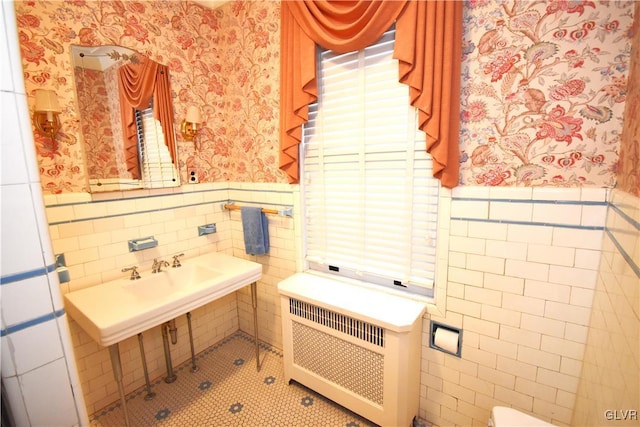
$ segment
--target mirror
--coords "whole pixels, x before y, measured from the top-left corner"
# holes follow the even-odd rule
[[[180,185],[174,127],[174,117],[169,84],[168,68],[149,59],[132,50],[116,45],[93,47],[71,45],[71,51],[75,85],[90,192],[119,191],[133,189],[175,187]]]

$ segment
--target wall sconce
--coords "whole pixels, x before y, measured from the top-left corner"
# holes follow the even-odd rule
[[[187,110],[186,116],[181,125],[181,132],[185,140],[192,141],[196,135],[198,130],[198,126],[202,121],[202,117],[200,109],[196,106],[190,106]]]
[[[37,89],[35,92],[35,106],[33,115],[33,119],[36,129],[42,133],[48,136],[53,140],[56,134],[59,130],[61,126],[59,115],[61,111],[56,94],[53,90]]]

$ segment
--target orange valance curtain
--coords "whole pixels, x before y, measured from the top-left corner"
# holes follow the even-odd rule
[[[137,137],[137,130],[134,109],[147,109],[153,96],[153,103],[154,117],[160,121],[165,138],[165,142],[169,150],[173,162],[175,163],[175,136],[173,128],[174,115],[169,83],[168,67],[142,57],[140,63],[129,63],[119,68],[118,72],[121,112],[125,142],[125,153],[127,169],[132,175],[133,180],[141,177],[138,158]]]
[[[427,150],[434,159],[434,176],[440,179],[443,185],[451,188],[459,183],[459,150],[458,146],[460,75],[462,32],[462,2],[442,0],[423,1],[417,0],[399,1],[365,0],[343,1],[319,0],[282,1],[281,20],[280,168],[286,172],[291,183],[299,182],[298,147],[302,138],[302,125],[308,121],[308,104],[317,100],[316,59],[316,44],[338,52],[360,50],[373,43],[396,21],[396,38],[394,55],[399,61],[399,81],[410,86],[411,104],[419,110],[419,126],[427,135]]]

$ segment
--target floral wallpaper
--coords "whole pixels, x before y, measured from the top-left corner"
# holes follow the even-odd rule
[[[537,2],[525,0],[498,1],[488,0],[471,0],[466,3],[462,92],[461,183],[466,185],[581,186],[614,187],[629,69],[630,41],[634,1],[617,1],[561,0]]]
[[[154,60],[169,66],[177,129],[189,105],[201,107],[204,121],[200,133],[192,143],[184,140],[177,134],[179,166],[182,182],[187,183],[187,171],[196,171],[200,182],[225,181],[286,182],[286,176],[278,170],[277,155],[279,40],[279,1],[261,1],[233,2],[213,10],[188,1],[44,1],[22,0],[15,3],[23,62],[26,90],[30,96],[36,88],[56,89],[62,109],[62,129],[54,142],[35,132],[36,148],[44,193],[87,191],[86,174],[81,146],[81,131],[69,50],[71,44],[94,46],[115,44],[129,47]],[[88,137],[94,147],[98,142],[97,129],[93,128]]]
[[[635,77],[629,80],[627,91],[627,97],[624,126],[622,133],[620,155],[617,172],[617,188],[634,195],[640,198],[640,2],[635,3],[635,16],[632,45],[632,56],[630,66],[630,75]]]
[[[114,113],[113,102],[108,94],[117,93],[117,86],[113,86],[114,80],[108,71],[104,72],[75,66],[74,71],[79,111],[81,119],[81,128],[85,143],[86,167],[88,175],[96,179],[115,178],[129,174],[126,170],[123,153],[116,147],[123,147],[121,135],[123,127],[112,125],[121,121],[120,114]]]
[[[615,187],[628,82],[634,2],[630,0],[607,1],[561,0],[537,2],[526,0],[467,0],[465,6],[460,159],[462,185],[550,186],[571,187],[584,186]],[[41,87],[55,88],[61,97],[63,129],[55,145],[40,135],[35,136],[44,192],[86,191],[82,152],[78,143],[80,130],[70,71],[69,44],[122,44],[170,67],[177,127],[190,104],[201,106],[205,126],[194,142],[186,142],[178,135],[179,170],[184,183],[188,171],[195,170],[201,182],[221,181],[288,182],[278,168],[279,0],[233,1],[213,11],[188,1],[16,1],[16,5],[27,93]],[[620,167],[637,171],[638,163],[631,157]]]

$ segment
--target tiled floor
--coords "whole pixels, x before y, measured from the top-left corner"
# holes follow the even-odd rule
[[[328,426],[372,426],[373,424],[297,383],[287,384],[284,379],[282,353],[263,346],[260,351],[262,366],[260,372],[256,370],[254,341],[248,335],[238,332],[197,356],[198,371],[192,374],[190,361],[174,369],[178,380],[168,385],[161,379],[154,381],[151,388],[156,394],[153,400],[145,401],[146,389],[138,390],[127,397],[127,405],[132,426]],[[122,426],[124,422],[119,402],[115,403],[109,407],[92,415],[91,427]]]

